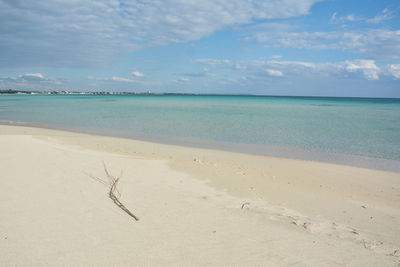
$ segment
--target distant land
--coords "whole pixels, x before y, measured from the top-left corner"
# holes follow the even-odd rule
[[[116,92],[102,91],[88,92],[68,91],[64,90],[60,91],[45,91],[23,90],[16,90],[8,89],[6,90],[0,90],[0,94],[26,94],[33,95],[37,94],[42,95],[160,95],[157,93],[153,93],[149,91],[145,92]]]
[[[158,93],[149,91],[143,92],[118,92],[108,91],[82,91],[84,92],[76,91],[59,90],[47,91],[25,90],[2,89],[4,90],[0,90],[0,94],[34,95],[148,95],[171,96],[241,96],[264,97],[276,97],[299,98],[327,99],[378,99],[400,99],[395,97],[361,97],[339,96],[329,96],[307,95],[268,95],[246,94],[216,94],[186,93],[182,93],[160,92]]]

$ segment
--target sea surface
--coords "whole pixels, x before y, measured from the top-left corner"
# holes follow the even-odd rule
[[[0,119],[3,123],[22,122],[100,134],[128,137],[162,142],[183,143],[213,147],[235,147],[240,150],[257,154],[282,154],[286,156],[295,155],[300,151],[314,153],[314,157],[333,155],[337,157],[358,156],[379,159],[400,160],[400,99],[353,98],[305,97],[241,96],[200,96],[178,95],[0,95]]]

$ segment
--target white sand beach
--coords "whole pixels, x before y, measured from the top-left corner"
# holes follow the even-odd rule
[[[316,162],[249,155],[230,152],[166,145],[119,138],[97,136],[47,129],[0,125],[0,215],[0,266],[246,266],[400,266],[400,173],[396,173]],[[116,205],[109,197],[110,188],[103,163],[111,175],[121,178],[118,187],[121,202],[140,220],[135,220]]]

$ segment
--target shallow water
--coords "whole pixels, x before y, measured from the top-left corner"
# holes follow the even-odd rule
[[[228,143],[242,146],[247,144],[254,150],[257,146],[296,149],[310,151],[335,153],[387,159],[400,160],[400,99],[347,98],[231,96],[190,96],[182,95],[116,96],[110,95],[100,96],[78,95],[0,95],[0,120],[39,123],[59,127],[129,137],[147,136],[190,140],[208,143]]]

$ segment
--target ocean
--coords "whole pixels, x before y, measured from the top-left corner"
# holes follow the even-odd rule
[[[302,158],[306,155],[314,155],[310,159],[339,158],[354,157],[374,159],[400,160],[400,99],[355,98],[307,97],[243,96],[203,96],[181,95],[0,95],[0,119],[3,124],[12,124],[16,122],[23,122],[29,125],[49,127],[146,140],[164,143],[174,143],[212,148],[234,150],[247,153]]]

